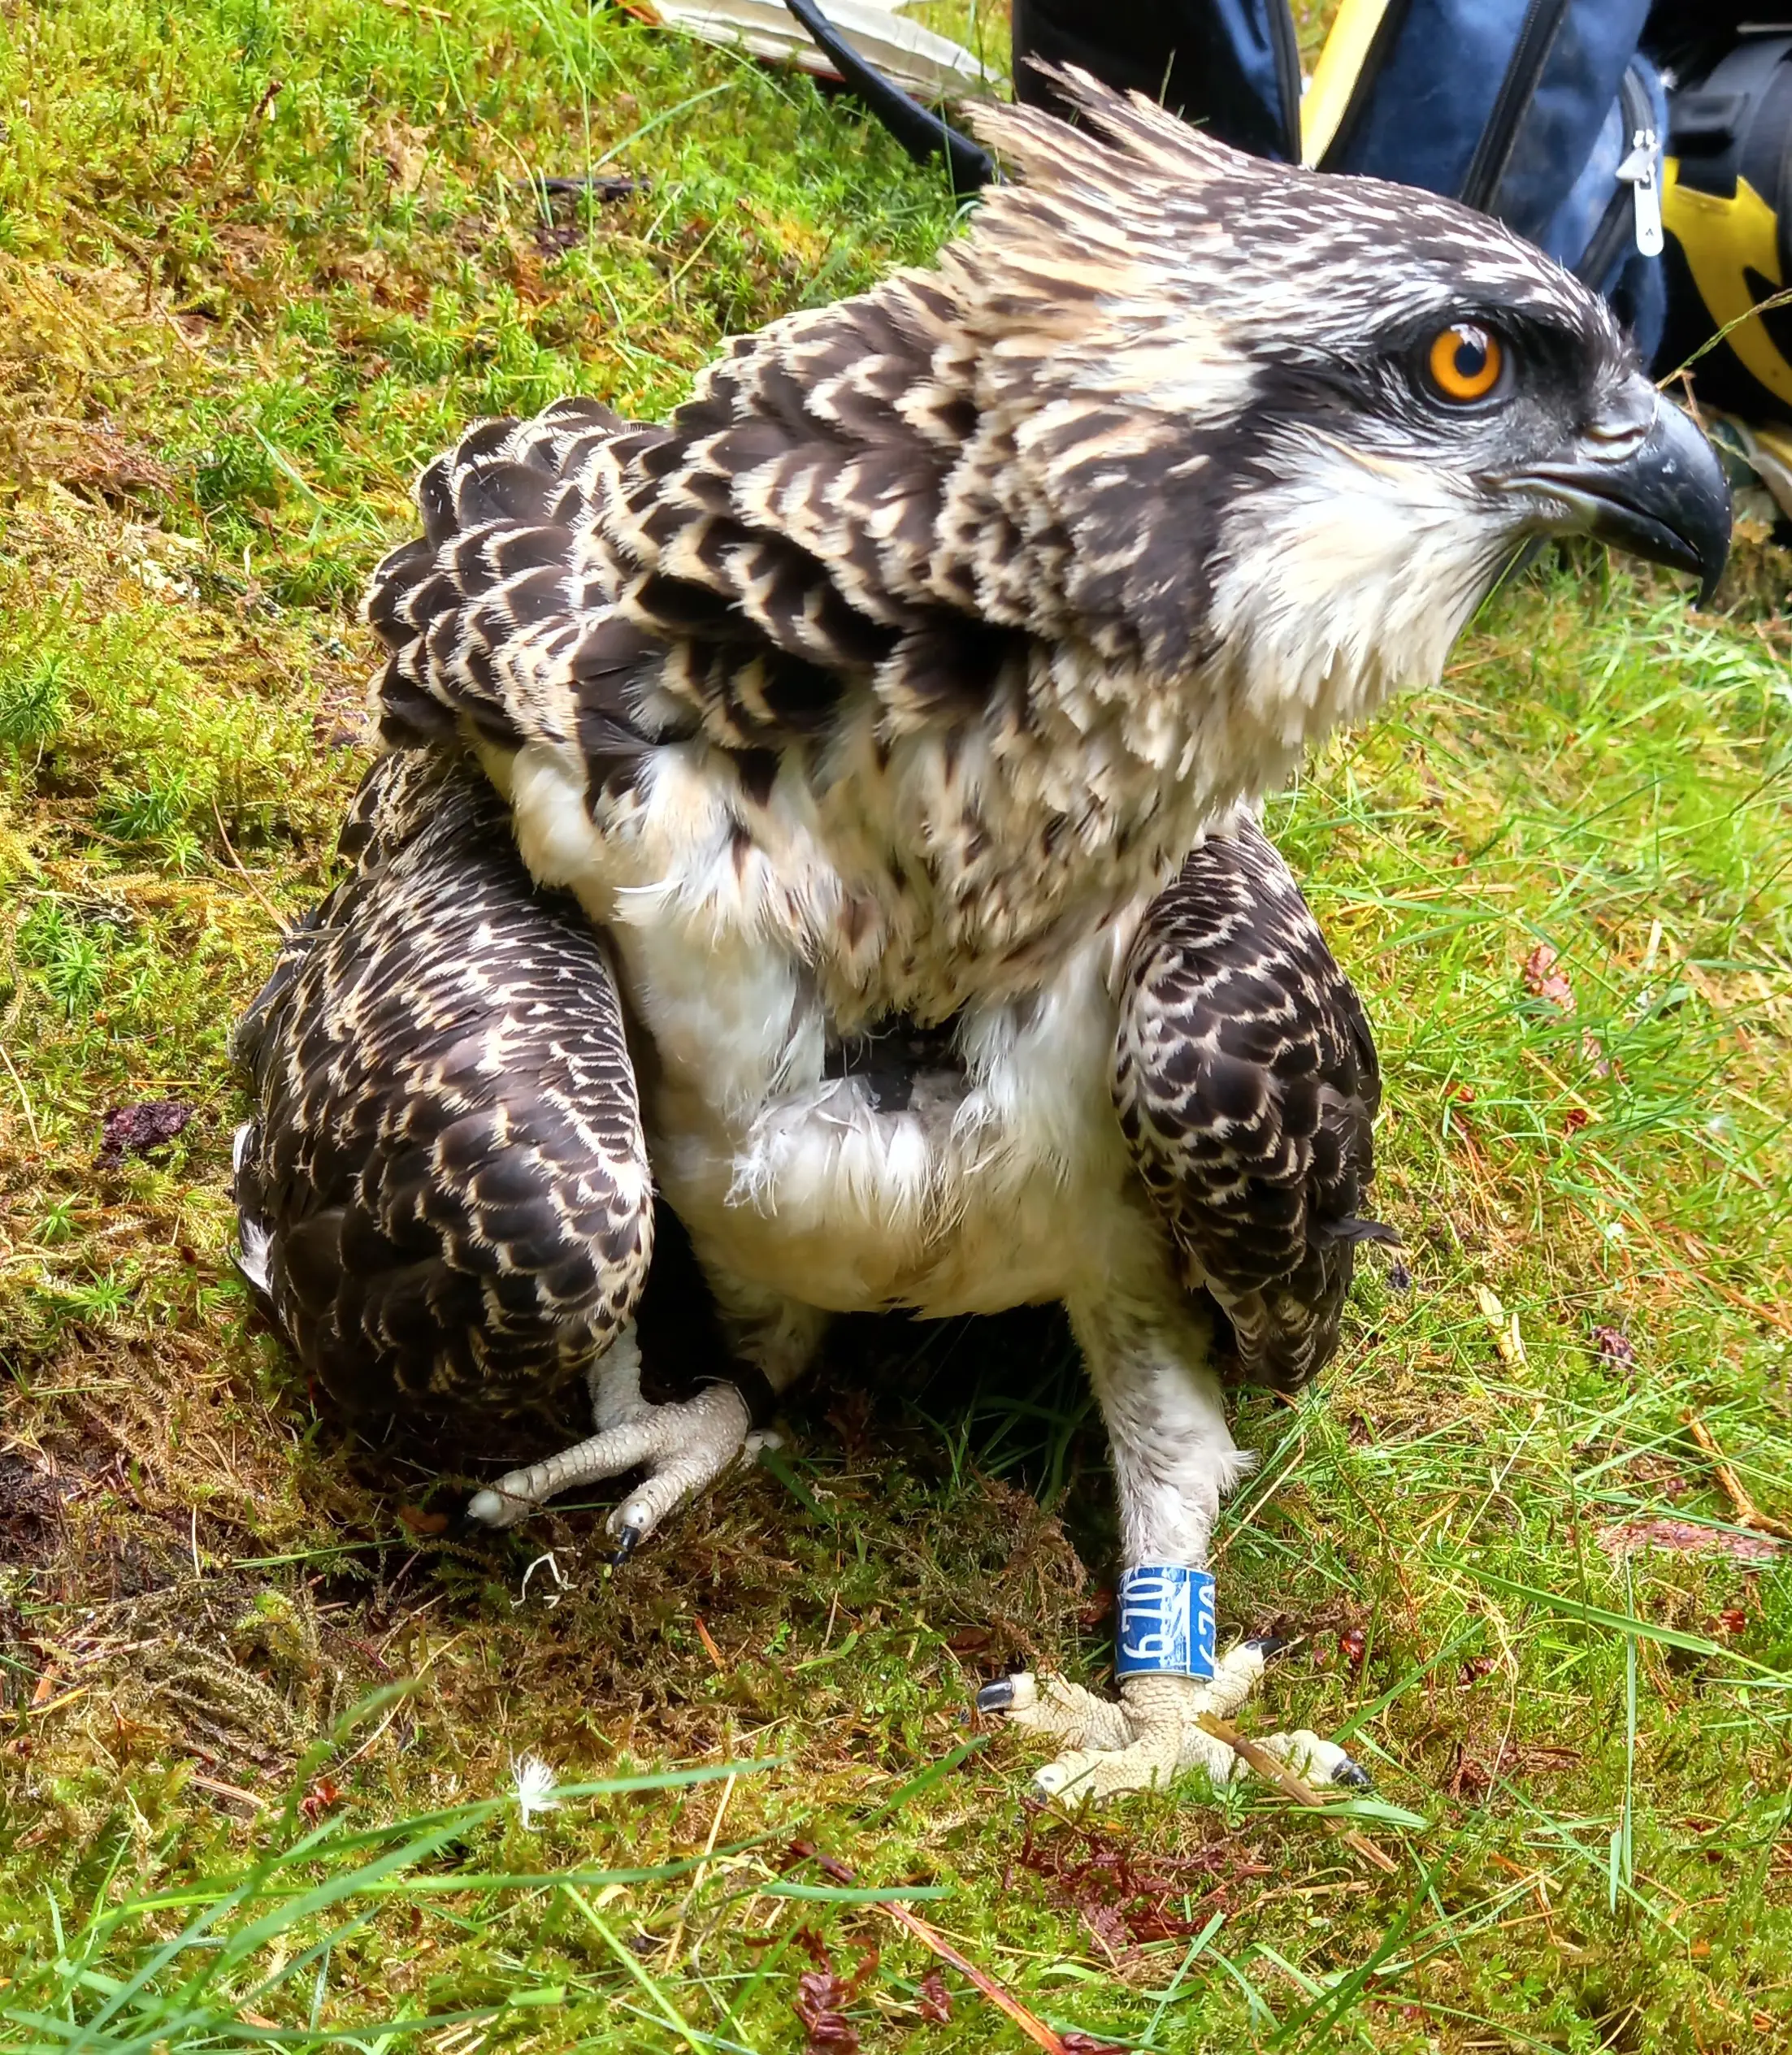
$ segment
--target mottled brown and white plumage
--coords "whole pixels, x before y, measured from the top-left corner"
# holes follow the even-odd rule
[[[740,1358],[779,1390],[808,1363],[831,1311],[905,1306],[935,1316],[1058,1299],[1068,1307],[1110,1430],[1126,1560],[1202,1564],[1220,1496],[1241,1473],[1215,1374],[1217,1302],[1253,1373],[1292,1386],[1329,1354],[1366,1199],[1377,1077],[1363,1015],[1252,810],[1320,735],[1439,672],[1451,640],[1527,536],[1590,528],[1677,562],[1710,557],[1722,486],[1702,442],[1654,393],[1603,306],[1525,244],[1445,201],[1244,159],[1147,105],[1070,80],[1091,133],[1019,108],[980,117],[1020,180],[991,193],[937,264],[735,342],[665,426],[628,423],[587,400],[474,428],[420,483],[424,535],[380,566],[368,611],[389,652],[377,694],[387,747],[502,796],[466,873],[535,885],[473,936],[436,915],[458,890],[453,864],[414,886],[417,963],[393,982],[491,1005],[490,1048],[509,1048],[509,1001],[467,971],[536,947],[531,921],[588,933],[592,1006],[608,1021],[618,990],[640,1076],[640,1125],[655,1184],[685,1223]],[[640,1402],[630,1335],[601,1355],[634,1272],[588,1328],[599,1433],[546,1468],[502,1478],[472,1509],[500,1524],[566,1484],[645,1460],[649,1478],[612,1518],[625,1546],[745,1445],[749,1407],[734,1392],[662,1416]],[[1230,1764],[1194,1715],[1237,1703],[1261,1666],[1248,1650],[1207,1692],[1159,1678],[1116,1706],[1011,1680],[1003,1704],[1066,1745],[1047,1785],[1121,1789],[1191,1761]],[[282,1125],[331,1126],[342,1059],[324,1022],[349,1022],[327,972],[266,1011],[261,1119],[244,1161],[304,1160]],[[388,1094],[357,1189],[431,1081],[397,1027],[354,1090]],[[588,1084],[613,1176],[629,1166],[632,1077],[619,1050]],[[1462,336],[1499,375],[1464,405],[1427,368]],[[353,965],[380,888],[350,887],[322,924]],[[476,1231],[440,1259],[504,1276],[503,1238]],[[279,1257],[293,1180],[249,1222]],[[516,1069],[495,1052],[473,1067],[501,1098]]]
[[[413,753],[384,757],[365,780],[341,840],[352,873],[284,943],[276,969],[234,1038],[260,1117],[239,1139],[236,1189],[245,1226],[241,1265],[303,1359],[337,1400],[356,1411],[451,1412],[458,1404],[536,1404],[582,1371],[626,1321],[644,1278],[652,1249],[652,1187],[618,997],[603,941],[575,904],[536,891],[516,852],[501,799],[453,760]]]
[[[1256,823],[1246,817],[1207,836],[1153,904],[1126,966],[1113,1081],[1115,1105],[1139,1175],[1166,1225],[1189,1290],[1207,1290],[1226,1314],[1243,1381],[1291,1394],[1306,1384],[1333,1355],[1358,1242],[1395,1238],[1367,1215],[1381,1078],[1371,1030],[1355,989],[1340,971],[1285,864]]]

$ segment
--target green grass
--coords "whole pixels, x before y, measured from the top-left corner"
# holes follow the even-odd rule
[[[1228,1626],[1304,1632],[1254,1718],[1351,1733],[1378,1780],[1363,1828],[1395,1862],[1389,1875],[1261,1790],[1135,1800],[1085,1833],[1018,1810],[1027,1750],[965,1717],[974,1681],[1020,1658],[1101,1677],[1113,1546],[1100,1433],[1061,1332],[1045,1318],[929,1332],[848,1323],[779,1464],[731,1481],[612,1580],[592,1507],[567,1507],[478,1548],[415,1531],[436,1457],[348,1440],[250,1316],[228,1268],[229,1026],[267,969],[276,927],[327,886],[336,823],[365,761],[359,696],[372,655],[353,604],[423,460],[471,416],[579,388],[649,414],[671,405],[721,336],[923,258],[951,223],[949,198],[840,103],[575,0],[27,0],[0,20],[0,2047],[24,2050],[803,2049],[800,1980],[827,1951],[866,2048],[1019,2049],[1021,2035],[948,1968],[943,2022],[913,1934],[790,1851],[803,1837],[913,1909],[1047,2019],[1132,2048],[1753,2048],[1792,2026],[1792,1602],[1681,1418],[1702,1420],[1761,1507],[1792,1514],[1786,1381],[1792,1336],[1792,715],[1784,554],[1754,542],[1717,616],[1596,557],[1547,567],[1489,608],[1438,692],[1328,752],[1272,818],[1377,1023],[1388,1082],[1380,1207],[1405,1235],[1408,1285],[1372,1265],[1325,1388],[1295,1409],[1247,1401],[1239,1433],[1264,1458],[1223,1527],[1220,1602]],[[171,1098],[197,1116],[152,1161],[97,1162],[107,1108]],[[531,177],[597,167],[646,181],[631,197],[545,215]],[[566,1780],[564,1803],[530,1827],[510,1798],[511,1758],[532,1750]],[[1711,1534],[1708,1552],[1614,1551],[1614,1529],[1664,1518]],[[1573,1013],[1526,982],[1540,943],[1556,951]]]

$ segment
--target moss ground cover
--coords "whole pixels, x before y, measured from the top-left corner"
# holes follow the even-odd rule
[[[1021,2033],[875,1901],[889,1891],[1057,2029],[1126,2048],[1738,2048],[1786,2038],[1792,2016],[1792,1602],[1773,1535],[1740,1516],[1790,1517],[1792,744],[1785,557],[1755,533],[1713,614],[1595,556],[1547,565],[1489,606],[1438,692],[1330,750],[1271,816],[1376,1021],[1388,1080],[1381,1205],[1407,1246],[1364,1278],[1334,1375],[1297,1407],[1247,1401],[1240,1433],[1263,1457],[1222,1529],[1226,1623],[1305,1636],[1272,1680],[1275,1722],[1351,1732],[1378,1781],[1360,1819],[1391,1872],[1265,1791],[1155,1795],[1080,1828],[1020,1809],[1025,1751],[966,1716],[974,1681],[1020,1658],[1102,1675],[1113,1553],[1099,1430],[1061,1329],[1045,1316],[939,1329],[848,1322],[778,1463],[734,1481],[611,1579],[593,1507],[570,1506],[477,1546],[430,1531],[439,1451],[349,1438],[255,1321],[230,1269],[228,1031],[290,918],[328,884],[338,818],[367,760],[358,591],[380,548],[405,533],[414,470],[468,418],[584,389],[631,411],[663,411],[723,336],[923,258],[952,225],[951,197],[840,101],[575,0],[13,0],[0,6],[0,2048],[633,2049],[1020,2048]],[[191,1115],[150,1155],[102,1146],[105,1115],[149,1103]],[[512,1764],[533,1753],[563,1780],[555,1810],[523,1816]],[[1001,53],[1000,20],[942,7],[928,15]],[[592,173],[610,197],[566,200],[537,181]],[[801,1839],[851,1867],[856,1886],[791,1853]]]

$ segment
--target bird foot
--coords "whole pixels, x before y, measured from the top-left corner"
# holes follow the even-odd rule
[[[639,1359],[632,1333],[624,1331],[592,1372],[593,1411],[598,1433],[533,1466],[511,1472],[475,1496],[466,1510],[468,1519],[493,1528],[507,1528],[527,1518],[546,1500],[577,1485],[608,1479],[638,1468],[646,1472],[639,1486],[606,1517],[605,1530],[618,1545],[611,1562],[620,1565],[674,1509],[719,1477],[736,1460],[750,1460],[763,1447],[778,1444],[776,1433],[750,1432],[750,1409],[733,1384],[712,1384],[687,1401],[656,1405],[641,1398]]]
[[[1117,1702],[1061,1678],[1037,1679],[1031,1671],[1018,1672],[984,1687],[977,1697],[979,1710],[1004,1715],[1014,1725],[1061,1744],[1062,1752],[1033,1779],[1035,1795],[1075,1805],[1164,1784],[1189,1769],[1203,1768],[1215,1787],[1226,1785],[1246,1767],[1230,1745],[1198,1724],[1201,1714],[1228,1719],[1259,1684],[1273,1644],[1244,1641],[1218,1660],[1211,1680],[1148,1674],[1125,1679]],[[1370,1782],[1367,1773],[1338,1745],[1304,1729],[1260,1737],[1256,1745],[1313,1784],[1360,1788]]]

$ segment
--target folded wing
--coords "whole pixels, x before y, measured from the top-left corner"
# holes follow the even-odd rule
[[[621,1006],[602,939],[572,902],[534,888],[510,839],[505,803],[470,765],[409,752],[383,759],[369,774],[342,840],[357,867],[284,946],[233,1045],[255,1101],[255,1117],[239,1133],[236,1181],[245,1274],[310,1371],[349,1409],[445,1408],[472,1402],[500,1412],[531,1405],[589,1367],[632,1311],[652,1252],[653,1194]]]
[[[1152,907],[1128,964],[1113,1079],[1115,1103],[1138,1169],[1170,1233],[1188,1288],[1208,1291],[1230,1320],[1246,1379],[1288,1392],[1305,1384],[1333,1354],[1358,1241],[1395,1238],[1364,1214],[1373,1172],[1372,1125],[1381,1097],[1378,1061],[1367,1019],[1281,857],[1255,822],[1243,816],[1204,842]]]
[[[471,734],[505,750],[530,740],[584,760],[589,795],[617,794],[656,745],[696,735],[741,752],[783,747],[828,726],[851,696],[873,692],[896,711],[981,693],[1023,638],[990,626],[963,574],[936,564],[948,479],[970,421],[944,300],[936,283],[904,274],[866,297],[787,319],[710,366],[668,424],[631,423],[586,399],[563,399],[533,419],[483,422],[423,474],[417,492],[424,534],[388,556],[375,575],[367,614],[389,652],[377,692],[384,739],[399,748]]]

